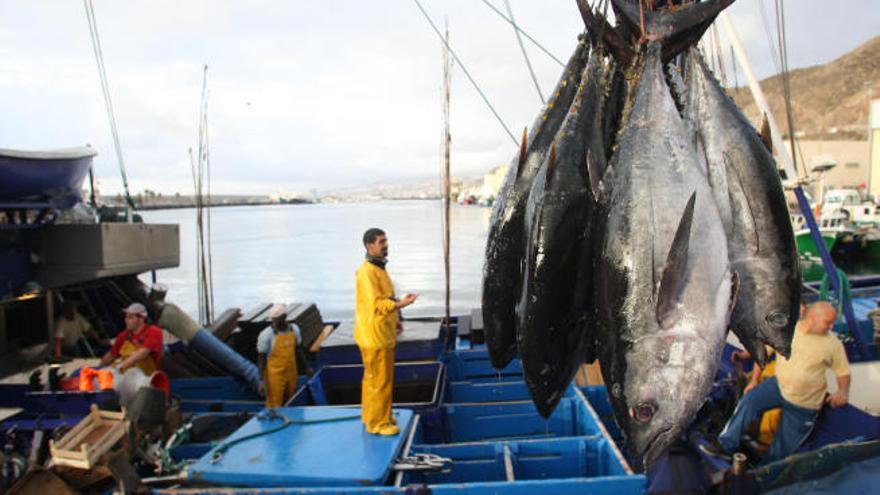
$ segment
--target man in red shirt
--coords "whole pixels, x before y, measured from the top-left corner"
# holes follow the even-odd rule
[[[146,323],[147,312],[145,306],[139,303],[133,303],[123,310],[125,314],[125,329],[118,334],[111,349],[103,356],[99,366],[104,367],[116,361],[116,366],[121,373],[134,366],[140,368],[145,374],[150,375],[160,367],[163,348],[163,335],[160,328]]]

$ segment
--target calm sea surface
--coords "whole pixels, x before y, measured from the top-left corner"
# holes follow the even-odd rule
[[[369,227],[379,227],[387,232],[390,246],[388,270],[399,294],[414,292],[420,295],[417,302],[404,311],[409,316],[443,314],[444,284],[439,201],[394,201],[375,203],[261,206],[214,208],[211,213],[214,299],[217,314],[232,306],[246,310],[260,302],[315,302],[326,320],[352,319],[354,310],[354,272],[363,259],[362,233]],[[474,206],[453,206],[451,213],[451,305],[455,315],[479,306],[482,263],[490,213],[490,209]],[[169,298],[194,317],[198,315],[196,264],[195,209],[142,211],[144,222],[180,224],[180,267],[157,271],[157,280],[169,286]],[[149,273],[140,277],[148,283]]]

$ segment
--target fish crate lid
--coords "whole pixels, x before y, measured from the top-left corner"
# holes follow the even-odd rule
[[[293,408],[279,408],[274,411],[294,422],[285,428],[276,429],[283,423],[283,419],[266,417],[264,412],[251,419],[224,441],[230,442],[262,432],[267,434],[250,438],[229,447],[218,461],[212,462],[212,451],[205,455],[189,468],[190,480],[220,485],[260,487],[327,486],[382,486],[390,476],[392,464],[400,455],[405,442],[405,433],[411,429],[414,412],[404,409],[394,409],[394,413],[401,430],[400,434],[388,437],[365,433],[358,407],[298,407]]]

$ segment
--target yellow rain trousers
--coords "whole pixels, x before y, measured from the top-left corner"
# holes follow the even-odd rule
[[[364,367],[361,401],[362,407],[362,420],[367,432],[388,435],[396,434],[399,430],[395,425],[392,415],[393,374],[398,318],[398,312],[394,299],[394,290],[390,279],[386,271],[365,260],[356,273],[356,307],[354,337],[360,349]]]
[[[360,348],[364,366],[364,374],[362,384],[361,402],[362,406],[362,420],[368,433],[393,434],[400,430],[393,428],[395,422],[392,416],[393,379],[394,369],[394,356],[395,348]]]
[[[267,359],[266,370],[266,407],[271,408],[280,407],[290,399],[295,393],[298,379],[296,356],[296,334],[292,331],[275,333],[273,346]]]
[[[779,425],[782,410],[780,407],[766,411],[763,415],[760,421],[758,439],[759,443],[767,446],[771,445]],[[774,359],[768,363],[763,370],[761,376],[761,381],[773,376],[775,376],[775,370],[776,360]]]

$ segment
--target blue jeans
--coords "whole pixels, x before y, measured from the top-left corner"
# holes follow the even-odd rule
[[[774,408],[782,408],[780,423],[772,444],[763,462],[771,462],[786,457],[796,450],[812,430],[818,411],[800,407],[787,401],[781,396],[776,377],[769,377],[742,398],[718,438],[720,445],[727,451],[732,453],[738,449],[743,430],[753,423],[759,420],[763,413]]]

